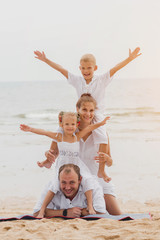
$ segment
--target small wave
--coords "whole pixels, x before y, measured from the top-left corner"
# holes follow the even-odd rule
[[[159,111],[155,111],[154,108],[150,108],[145,107],[141,108],[122,108],[124,109],[120,108],[121,109],[115,108],[108,109],[105,111],[111,114],[111,116],[119,117],[120,116],[124,117],[124,116],[128,117],[129,116],[134,116],[132,117],[137,116],[160,116],[160,112]]]
[[[37,119],[50,120],[54,120],[54,119],[58,120],[58,114],[59,110],[42,110],[44,111],[35,112],[20,114],[15,115],[14,117],[22,119]]]

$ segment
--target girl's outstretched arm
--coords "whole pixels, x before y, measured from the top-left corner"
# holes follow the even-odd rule
[[[33,128],[27,125],[23,124],[21,124],[20,127],[21,130],[26,132],[30,132],[40,135],[44,135],[56,140],[58,140],[58,138],[59,134],[53,132],[47,131],[46,131],[42,129]]]
[[[53,62],[47,58],[44,52],[42,51],[43,52],[38,51],[34,51],[34,53],[36,56],[34,57],[48,64],[49,66],[63,74],[68,80],[68,71],[65,69],[60,65],[54,62]]]
[[[78,141],[88,133],[96,129],[97,128],[106,124],[106,121],[110,119],[110,117],[106,117],[103,121],[93,124],[92,124],[88,126],[82,130],[80,132],[76,133],[77,139]]]
[[[130,48],[129,51],[129,57],[125,59],[125,60],[121,62],[111,69],[110,70],[110,77],[112,77],[116,72],[124,67],[129,63],[142,54],[143,53],[138,53],[140,52],[140,48],[138,47],[133,51],[132,52]]]
[[[51,191],[49,190],[43,202],[42,206],[38,215],[37,218],[43,218],[45,214],[45,211],[48,205],[51,201],[53,198],[55,194]]]

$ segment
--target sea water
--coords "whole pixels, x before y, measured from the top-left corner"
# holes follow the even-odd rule
[[[39,193],[45,183],[51,178],[54,173],[54,167],[50,170],[37,167],[36,162],[45,159],[44,153],[50,146],[52,140],[46,137],[20,131],[19,126],[22,123],[30,125],[37,128],[42,128],[48,130],[55,131],[58,125],[58,113],[61,111],[75,111],[75,107],[77,99],[75,89],[65,81],[60,80],[56,80],[51,82],[0,82],[0,174],[1,182],[0,191],[3,195],[33,195]],[[114,79],[107,89],[105,98],[106,108],[104,112],[104,116],[110,115],[111,119],[106,123],[106,129],[110,138],[112,156],[114,163],[110,170],[110,174],[116,186],[118,195],[123,199],[135,199],[144,201],[148,199],[157,198],[160,192],[160,172],[160,93],[160,79]]]

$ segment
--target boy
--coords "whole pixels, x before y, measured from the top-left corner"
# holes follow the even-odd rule
[[[94,97],[97,102],[98,111],[103,112],[105,106],[104,101],[105,89],[112,79],[111,78],[116,72],[124,67],[130,62],[134,60],[136,58],[141,55],[139,46],[132,53],[130,49],[129,50],[129,57],[124,60],[111,69],[110,70],[110,71],[102,75],[98,76],[94,76],[94,73],[97,69],[96,61],[95,57],[91,54],[85,54],[80,60],[80,67],[79,67],[83,77],[76,76],[72,74],[67,70],[58,64],[57,64],[53,62],[47,58],[44,52],[35,51],[35,58],[36,58],[46,63],[53,68],[61,73],[67,78],[69,83],[75,87],[77,92],[78,98],[84,93],[89,93]]]

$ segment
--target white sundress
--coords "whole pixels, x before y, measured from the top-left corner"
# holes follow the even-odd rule
[[[80,167],[80,173],[82,177],[82,183],[83,189],[85,192],[94,188],[93,181],[94,183],[94,176],[93,176],[88,168],[82,160],[80,159],[79,154],[79,147],[80,149],[79,143],[76,139],[76,141],[72,143],[63,141],[63,134],[62,136],[62,142],[57,142],[58,149],[59,151],[59,155],[56,161],[55,167],[56,171],[56,181],[54,181],[53,180],[53,185],[52,185],[50,190],[56,193],[58,189],[58,187],[54,182],[58,182],[58,175],[59,169],[62,165],[67,164],[74,164]],[[74,137],[76,138],[76,136]],[[55,178],[53,179],[55,180]]]

